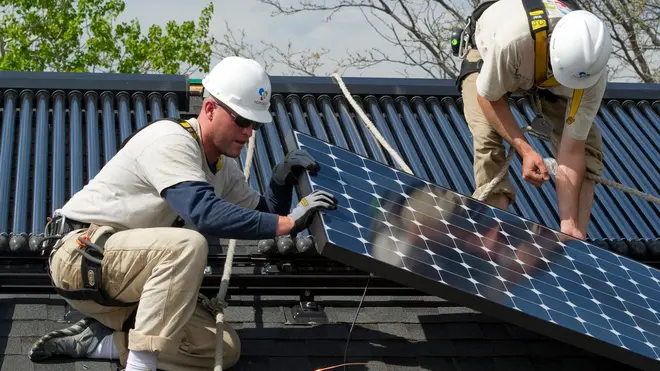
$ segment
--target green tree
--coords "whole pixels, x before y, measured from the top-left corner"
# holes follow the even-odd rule
[[[125,9],[124,0],[0,0],[0,70],[29,71],[149,73],[191,73],[195,71],[209,72],[212,47],[216,42],[211,35],[209,27],[214,8],[212,2],[202,10],[197,20],[180,22],[170,21],[163,27],[153,25],[144,34],[137,19],[126,22],[117,23],[117,18]]]

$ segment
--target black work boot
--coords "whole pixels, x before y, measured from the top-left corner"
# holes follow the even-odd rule
[[[84,318],[71,326],[64,329],[54,331],[44,336],[33,345],[28,354],[29,358],[33,361],[40,361],[55,355],[69,356],[75,358],[84,358],[95,350],[101,341],[107,336],[113,333],[113,330],[109,328],[92,318]]]

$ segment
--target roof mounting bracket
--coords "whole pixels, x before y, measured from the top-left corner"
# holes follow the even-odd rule
[[[266,263],[261,269],[262,274],[268,275],[281,274],[287,274],[297,273],[294,265],[291,262],[286,261],[282,262],[272,263],[270,262]]]
[[[300,302],[292,308],[293,321],[288,324],[305,325],[327,324],[329,322],[326,314],[322,306],[316,303],[314,300],[313,294],[308,290],[304,290],[300,296]]]

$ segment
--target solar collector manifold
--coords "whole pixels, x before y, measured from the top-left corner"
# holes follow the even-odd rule
[[[186,76],[151,76],[130,84],[117,82],[117,76],[100,76],[92,74],[45,74],[1,72],[0,87],[2,118],[0,145],[0,254],[33,254],[38,251],[48,217],[84,186],[115,154],[121,140],[153,119],[168,117],[179,117],[181,108],[187,111],[188,101],[180,102],[189,95]],[[186,90],[167,91],[177,86]],[[92,76],[92,82],[79,78]],[[139,90],[141,85],[150,89]],[[68,76],[72,79],[59,79]]]

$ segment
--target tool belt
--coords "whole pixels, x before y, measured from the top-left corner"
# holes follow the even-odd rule
[[[65,290],[58,287],[53,281],[51,275],[51,281],[57,293],[66,299],[75,300],[91,300],[103,306],[118,307],[128,307],[136,305],[137,302],[128,303],[116,300],[110,297],[103,288],[102,273],[103,245],[107,240],[111,233],[105,233],[96,238],[96,241],[92,242],[84,236],[79,237],[77,242],[82,256],[81,261],[81,272],[83,288],[76,290]],[[69,219],[63,216],[56,216],[49,224],[46,230],[46,238],[56,239],[57,241],[53,248],[53,254],[58,249],[58,245],[63,237],[73,231],[83,229],[89,228],[90,224]],[[56,231],[53,235],[52,229]]]

